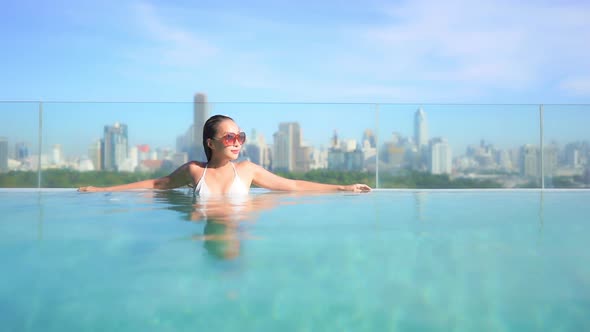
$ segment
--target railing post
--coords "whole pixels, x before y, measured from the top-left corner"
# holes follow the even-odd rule
[[[42,144],[42,118],[43,108],[43,104],[40,100],[39,105],[39,111],[38,113],[39,117],[38,121],[39,125],[38,136],[38,189],[42,188],[41,187],[41,174]]]
[[[540,126],[540,159],[541,185],[541,189],[545,189],[545,183],[544,164],[544,144],[543,135],[544,137],[543,128],[543,105],[541,104],[539,108]]]
[[[375,128],[376,132],[375,135],[376,143],[375,141],[376,149],[376,155],[375,162],[376,160],[375,172],[376,170],[375,179],[375,186],[377,190],[379,187],[379,104],[375,104]]]

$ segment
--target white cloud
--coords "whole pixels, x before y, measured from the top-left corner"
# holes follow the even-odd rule
[[[139,24],[147,33],[152,43],[145,52],[150,54],[144,54],[143,56],[149,55],[164,64],[178,66],[196,66],[200,65],[220,52],[219,48],[206,38],[192,31],[168,22],[158,14],[157,8],[147,3],[139,3],[134,6],[135,13]]]
[[[143,30],[150,38],[147,48],[138,52],[137,59],[173,66],[193,76],[200,82],[214,80],[228,87],[224,100],[233,98],[231,89],[259,90],[260,95],[272,99],[275,92],[291,100],[343,100],[371,101],[376,99],[384,101],[493,101],[497,91],[513,96],[510,101],[525,101],[517,96],[544,96],[550,93],[582,91],[583,84],[566,79],[577,73],[590,71],[590,27],[586,22],[590,14],[590,4],[516,3],[505,1],[416,1],[398,3],[378,10],[379,17],[364,25],[351,25],[347,17],[338,18],[335,24],[318,23],[302,26],[242,13],[239,8],[232,12],[192,8],[193,11],[208,10],[207,17],[213,23],[208,31],[187,21],[173,20],[168,8],[141,3],[135,7],[136,16]],[[551,90],[552,82],[563,81],[559,89]],[[200,17],[201,12],[191,12],[191,16]]]
[[[590,6],[584,5],[554,7],[552,3],[540,4],[536,3],[520,4],[502,1],[411,1],[385,8],[389,23],[362,29],[359,35],[359,43],[371,48],[381,58],[369,57],[364,59],[367,63],[357,65],[393,77],[403,77],[419,80],[432,80],[460,84],[479,84],[483,86],[518,90],[533,88],[541,83],[578,70],[590,68],[590,44],[582,41],[590,39],[590,26],[586,23],[590,13]]]
[[[568,78],[562,81],[559,86],[564,91],[568,94],[575,96],[581,96],[590,97],[590,76],[582,76],[576,77]]]

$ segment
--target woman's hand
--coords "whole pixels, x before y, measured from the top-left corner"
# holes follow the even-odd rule
[[[371,189],[368,185],[364,184],[352,184],[354,185],[349,185],[344,187],[346,191],[359,192],[367,192],[371,191]]]
[[[97,187],[91,186],[83,186],[85,187],[81,187],[76,191],[81,192],[99,192],[104,191],[104,188]]]

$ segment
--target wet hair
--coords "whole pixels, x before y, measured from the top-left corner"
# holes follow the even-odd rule
[[[202,141],[205,153],[208,161],[210,161],[212,155],[212,151],[210,147],[209,147],[207,143],[207,139],[213,138],[216,136],[219,124],[226,120],[234,120],[228,116],[220,115],[214,115],[207,120],[204,125],[203,132],[203,139]]]

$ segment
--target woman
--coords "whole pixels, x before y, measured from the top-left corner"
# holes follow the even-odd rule
[[[186,163],[167,176],[156,179],[145,180],[128,184],[109,187],[79,187],[79,191],[93,192],[100,191],[117,191],[135,189],[171,189],[187,185],[195,188],[195,194],[202,196],[217,195],[247,194],[252,183],[265,189],[284,191],[343,191],[364,192],[371,191],[370,187],[364,184],[342,185],[335,185],[306,181],[289,179],[273,174],[262,167],[249,161],[243,161],[235,164],[231,161],[236,160],[245,141],[246,137],[231,117],[216,115],[208,119],[204,126],[203,133],[203,144],[208,161],[206,163],[193,161]]]

